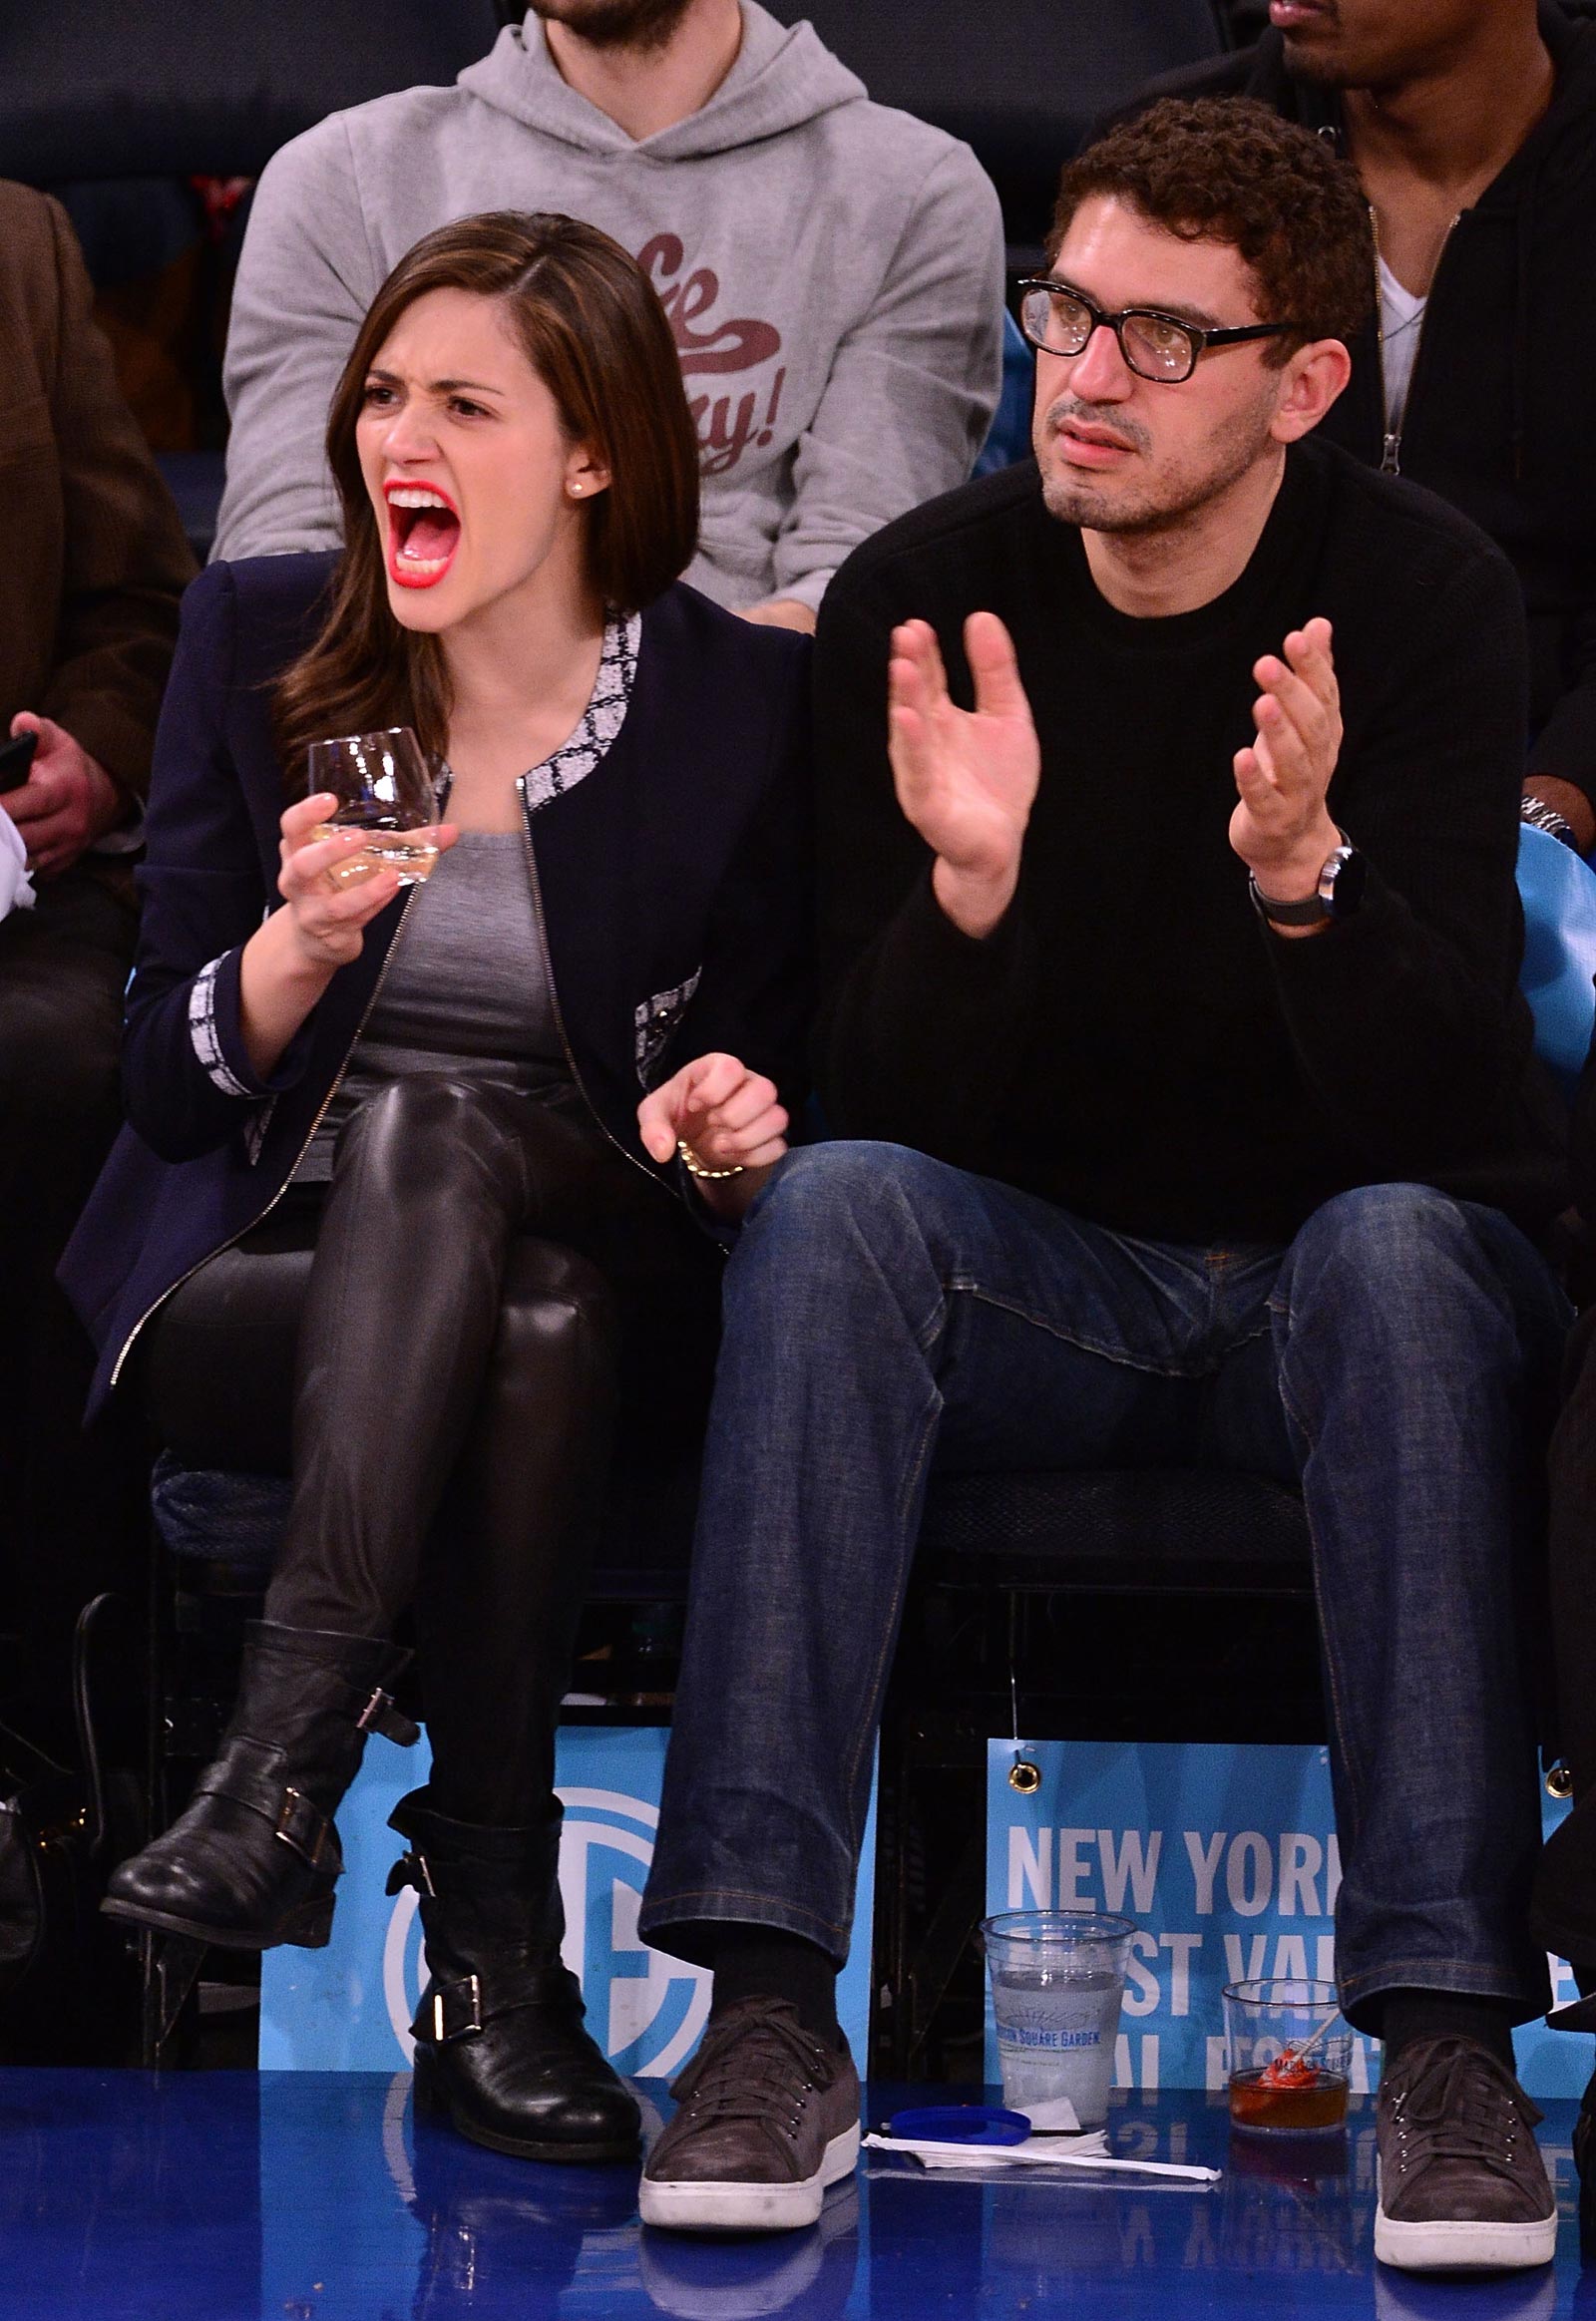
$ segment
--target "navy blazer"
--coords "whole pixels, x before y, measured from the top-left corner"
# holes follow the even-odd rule
[[[62,1262],[62,1279],[101,1352],[89,1409],[98,1408],[146,1319],[181,1281],[262,1219],[289,1181],[347,1061],[411,895],[403,893],[370,924],[360,958],[339,970],[268,1081],[251,1071],[239,1025],[239,955],[277,896],[279,819],[287,798],[269,719],[270,683],[313,636],[335,558],[296,554],[211,566],[191,587],[157,741],[148,821],[141,939],[128,1001],[124,1057],[125,1127]],[[803,1100],[805,1041],[811,1002],[810,802],[807,638],[742,621],[678,582],[644,610],[633,691],[622,728],[597,768],[527,818],[554,982],[577,1081],[605,1132],[638,1163],[678,1190],[681,1173],[644,1155],[634,1119],[643,1090],[700,1053],[726,1050],[773,1078],[794,1114]]]

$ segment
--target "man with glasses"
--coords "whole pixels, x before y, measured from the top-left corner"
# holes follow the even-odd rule
[[[1378,2254],[1400,2266],[1521,2266],[1551,2256],[1554,2202],[1512,2067],[1511,2026],[1543,2008],[1546,1970],[1522,1922],[1538,1826],[1535,1751],[1513,1571],[1565,1308],[1530,1238],[1561,1201],[1556,1105],[1532,1066],[1513,876],[1526,657],[1513,573],[1454,511],[1313,439],[1345,379],[1372,283],[1368,216],[1354,175],[1324,144],[1254,105],[1162,106],[1065,171],[1046,275],[1023,294],[1036,355],[1035,461],[931,503],[856,552],[829,593],[816,653],[825,993],[818,1078],[835,1141],[792,1153],[751,1210],[732,1262],[665,1800],[641,1926],[654,1945],[715,1968],[711,2025],[643,2177],[642,2216],[652,2224],[762,2228],[807,2222],[857,2144],[857,2084],[833,2015],[880,1707],[930,1471],[1214,1464],[1302,1483],[1314,1538],[1343,1864],[1337,1952],[1346,2013],[1386,2041]]]

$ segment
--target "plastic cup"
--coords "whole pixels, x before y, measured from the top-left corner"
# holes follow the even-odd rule
[[[1335,1985],[1293,1977],[1243,1982],[1226,1988],[1223,1994],[1229,2110],[1233,2127],[1247,2133],[1288,2136],[1339,2131],[1345,2125],[1354,2033],[1338,2021],[1339,2000]],[[1281,2058],[1313,2041],[1299,2065],[1279,2068]]]
[[[1039,2106],[1068,2103],[1081,2129],[1094,2129],[1105,2125],[1129,1943],[1136,1929],[1129,1919],[1096,1913],[1038,1911],[1002,1914],[986,1920],[982,1929],[991,1978],[1004,2105],[1033,2118]]]

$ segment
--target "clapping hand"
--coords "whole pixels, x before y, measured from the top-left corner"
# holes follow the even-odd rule
[[[1339,758],[1343,730],[1329,619],[1317,617],[1285,638],[1282,658],[1266,654],[1253,667],[1261,691],[1253,710],[1257,740],[1234,755],[1234,770],[1239,799],[1230,821],[1230,843],[1268,898],[1279,901],[1304,901],[1314,893],[1322,867],[1342,839],[1325,801]]]
[[[929,622],[914,619],[894,629],[889,674],[889,751],[899,802],[905,815],[936,854],[934,888],[944,912],[966,933],[979,938],[991,932],[1007,909],[1017,882],[1022,843],[1040,777],[1040,749],[1009,634],[996,614],[977,611],[965,623],[965,645],[974,683],[975,709],[963,711],[952,700],[936,635]]]

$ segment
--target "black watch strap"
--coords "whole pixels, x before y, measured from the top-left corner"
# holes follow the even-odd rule
[[[1328,920],[1334,915],[1318,894],[1301,901],[1291,902],[1274,900],[1263,894],[1254,878],[1250,877],[1249,886],[1251,899],[1261,918],[1273,925],[1291,927],[1316,926]]]
[[[1297,902],[1272,899],[1261,891],[1255,877],[1249,876],[1249,894],[1257,912],[1270,925],[1290,928],[1311,927],[1351,916],[1361,902],[1366,881],[1365,861],[1342,830],[1339,844],[1323,865],[1315,895]]]

